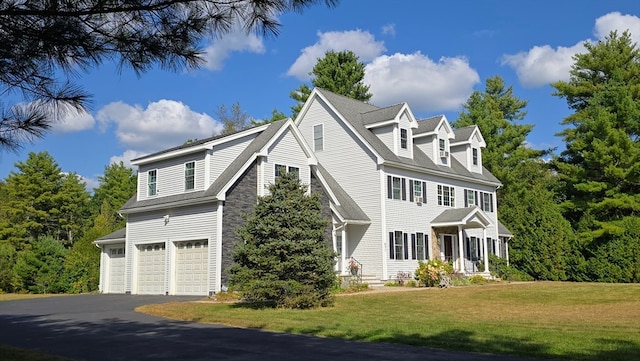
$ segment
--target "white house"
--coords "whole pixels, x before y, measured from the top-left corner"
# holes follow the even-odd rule
[[[354,260],[361,264],[363,273],[376,280],[394,279],[399,272],[414,272],[420,260],[442,258],[452,263],[457,272],[486,274],[489,253],[508,258],[509,231],[498,221],[495,191],[501,183],[482,166],[481,149],[486,145],[478,128],[474,126],[453,130],[444,115],[418,121],[406,103],[381,108],[315,88],[296,120],[284,120],[238,132],[229,136],[209,138],[138,158],[131,162],[139,168],[137,193],[119,211],[128,218],[126,228],[94,241],[102,249],[99,291],[107,293],[206,295],[218,292],[228,284],[226,270],[231,264],[234,244],[239,240],[234,230],[243,222],[242,215],[251,211],[259,196],[265,195],[266,188],[281,172],[296,172],[311,192],[320,192],[324,215],[332,221],[326,230],[328,244],[339,254],[335,267],[336,273],[345,274],[347,261]],[[479,260],[486,266],[478,270]]]

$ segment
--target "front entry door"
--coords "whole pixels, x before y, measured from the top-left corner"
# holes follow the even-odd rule
[[[454,258],[454,249],[453,236],[449,235],[444,235],[443,237],[444,255],[445,259],[443,259],[447,262],[452,263],[452,262]]]

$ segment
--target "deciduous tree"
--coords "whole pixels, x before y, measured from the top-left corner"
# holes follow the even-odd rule
[[[121,160],[119,163],[113,163],[104,167],[104,174],[98,177],[99,185],[95,190],[90,202],[91,206],[91,213],[94,218],[98,215],[105,201],[108,203],[113,215],[118,222],[120,226],[124,226],[125,220],[116,216],[118,211],[136,192],[137,186],[137,176],[133,169],[126,166]]]

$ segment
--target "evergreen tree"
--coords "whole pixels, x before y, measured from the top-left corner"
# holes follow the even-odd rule
[[[372,95],[369,91],[369,86],[363,83],[365,65],[361,62],[356,54],[351,51],[344,51],[340,52],[328,51],[323,58],[319,59],[310,74],[314,76],[311,82],[313,87],[317,87],[358,100],[365,102],[369,101]],[[303,84],[298,88],[290,93],[290,97],[296,101],[296,105],[292,106],[292,118],[295,118],[308,98],[311,92],[311,88],[307,84]]]
[[[59,235],[59,224],[56,216],[61,211],[56,198],[62,183],[63,175],[57,163],[47,152],[34,153],[30,152],[26,161],[15,163],[18,172],[12,171],[7,178],[4,186],[6,201],[0,204],[5,223],[0,230],[0,239],[10,240],[18,250],[22,250],[25,240],[35,239],[41,236],[50,236],[54,237]]]
[[[219,135],[228,135],[247,128],[251,126],[255,121],[253,118],[249,117],[247,113],[241,109],[240,103],[236,102],[229,110],[226,105],[222,104],[217,108],[216,113],[218,120],[223,123],[223,129]]]
[[[118,210],[136,193],[137,187],[137,176],[131,168],[126,167],[122,161],[111,164],[105,167],[103,175],[98,177],[99,185],[95,190],[90,202],[91,208],[91,213],[94,218],[99,214],[104,202],[108,203],[113,213],[113,217],[117,217]],[[119,226],[124,227],[125,220],[121,218],[117,218]]]
[[[66,277],[63,276],[63,269],[65,256],[67,251],[61,244],[51,237],[45,237],[30,241],[28,247],[17,254],[15,269],[15,277],[14,285],[16,290],[27,291],[31,293],[62,293],[66,291],[68,286]]]
[[[295,174],[290,173],[277,178],[275,184],[269,185],[269,195],[260,197],[252,215],[246,216],[246,223],[237,230],[243,242],[236,245],[233,257],[235,264],[229,269],[231,285],[241,292],[248,301],[262,303],[271,303],[277,307],[296,308],[306,308],[329,305],[332,301],[330,290],[336,280],[333,268],[335,255],[325,239],[325,231],[328,221],[321,216],[319,194],[306,195],[306,187],[302,185]]]
[[[563,120],[562,124],[568,126],[560,134],[566,143],[566,149],[555,162],[559,176],[563,183],[566,196],[565,213],[581,237],[582,252],[588,265],[586,272],[591,280],[610,281],[627,281],[635,279],[618,271],[617,279],[611,269],[638,269],[638,264],[630,265],[629,260],[637,259],[630,251],[639,247],[640,238],[633,238],[634,230],[627,228],[638,223],[637,219],[640,215],[640,116],[640,52],[627,31],[622,34],[613,31],[604,40],[597,43],[584,43],[587,52],[575,55],[569,81],[562,81],[551,84],[556,90],[555,95],[565,99],[574,113]]]
[[[3,40],[0,44],[0,94],[22,93],[24,102],[5,109],[0,103],[0,149],[15,149],[24,142],[44,135],[53,121],[72,110],[84,111],[91,96],[72,81],[78,71],[86,71],[107,61],[115,60],[120,68],[131,68],[137,75],[157,66],[169,70],[198,67],[203,61],[201,45],[205,36],[218,37],[233,31],[237,26],[246,31],[256,31],[264,35],[277,35],[280,24],[277,19],[284,12],[301,11],[321,0],[244,0],[238,1],[216,0],[138,0],[118,1],[85,0],[81,1],[0,1],[0,30]],[[327,6],[335,6],[338,0],[323,0]]]
[[[59,234],[56,238],[64,240],[67,245],[72,245],[76,237],[80,235],[88,217],[90,195],[86,190],[86,185],[77,174],[71,173],[63,176],[60,188],[55,197],[55,202],[59,205],[57,210],[57,215],[59,226]]]

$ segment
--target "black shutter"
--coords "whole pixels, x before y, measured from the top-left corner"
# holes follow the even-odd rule
[[[417,247],[416,238],[416,234],[411,234],[412,244],[412,259],[417,259]]]
[[[394,239],[394,234],[393,232],[389,232],[389,255],[390,259],[395,259]]]
[[[490,194],[490,211],[493,212],[494,212],[493,205],[493,194]]]
[[[406,199],[406,180],[405,178],[401,178],[401,190],[402,194],[401,198],[404,202]]]
[[[413,202],[414,200],[414,182],[413,180],[409,180],[409,198],[410,202]]]
[[[404,255],[404,259],[409,259],[408,252],[408,237],[406,233],[403,233],[403,237]]]
[[[466,240],[466,252],[465,252],[467,259],[469,259],[471,258],[470,249],[470,238],[467,237]]]
[[[387,176],[387,182],[388,198],[391,199],[392,197],[393,190],[392,187],[392,178],[391,176]]]
[[[464,206],[467,207],[469,206],[468,201],[468,192],[470,192],[466,189],[464,189]]]
[[[427,200],[426,187],[426,182],[422,182],[422,202],[426,204]]]
[[[428,260],[430,259],[430,249],[428,240],[428,236],[425,232],[424,239],[425,259]]]
[[[486,211],[486,209],[484,209],[484,192],[480,192],[480,208],[484,211]]]
[[[479,192],[475,191],[475,195],[474,200],[476,207],[478,204],[478,193]]]

